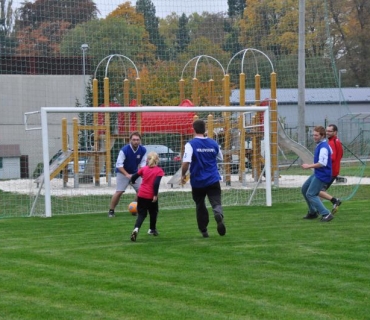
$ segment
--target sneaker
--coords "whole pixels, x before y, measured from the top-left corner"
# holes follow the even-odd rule
[[[324,216],[323,215],[320,221],[323,222],[328,222],[332,220],[333,218],[334,220],[334,218],[333,214],[330,213],[328,214]]]
[[[220,236],[224,236],[226,233],[226,227],[223,220],[223,216],[221,215],[216,215],[215,217],[217,224],[217,230]]]
[[[159,235],[158,231],[155,229],[149,229],[147,233],[150,235],[157,236]]]
[[[202,235],[204,238],[208,238],[209,236],[208,231],[206,230],[204,231],[200,231]]]
[[[335,203],[333,204],[333,208],[331,212],[333,214],[335,214],[338,210],[338,209],[341,204],[342,203],[340,199],[336,199]]]
[[[132,231],[131,236],[131,241],[135,242],[139,231],[138,228],[136,228]]]
[[[108,215],[109,219],[110,218],[116,217],[115,216],[114,210],[110,209]]]
[[[318,213],[317,212],[313,213],[309,213],[309,212],[302,218],[305,219],[316,219],[318,217]]]

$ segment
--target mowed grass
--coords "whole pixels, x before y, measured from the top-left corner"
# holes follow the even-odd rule
[[[223,238],[217,234],[215,222],[212,217],[209,226],[210,238],[202,238],[197,230],[194,210],[161,211],[158,222],[159,237],[147,236],[148,217],[135,243],[130,241],[130,235],[136,218],[127,213],[118,213],[116,218],[108,219],[106,213],[92,215],[56,216],[52,218],[12,218],[0,220],[0,319],[370,319],[370,239],[369,232],[370,218],[367,201],[350,201],[342,204],[334,220],[329,223],[302,220],[306,211],[305,204],[279,204],[272,207],[225,207],[227,234]]]

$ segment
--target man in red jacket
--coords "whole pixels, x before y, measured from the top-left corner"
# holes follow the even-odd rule
[[[337,135],[338,130],[337,126],[333,124],[329,124],[326,129],[326,134],[328,142],[332,150],[332,156],[331,154],[332,164],[332,177],[331,182],[326,185],[325,187],[319,194],[320,197],[331,201],[333,205],[332,214],[334,214],[337,212],[338,208],[341,204],[341,200],[330,195],[326,192],[331,185],[337,178],[339,174],[340,170],[340,163],[343,156],[343,149],[342,144]]]

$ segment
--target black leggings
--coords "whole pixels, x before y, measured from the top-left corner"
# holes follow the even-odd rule
[[[139,197],[138,198],[137,202],[137,206],[138,216],[135,224],[135,228],[139,228],[143,225],[142,224],[147,216],[148,212],[149,213],[150,219],[150,229],[154,230],[156,229],[156,225],[158,212],[158,200],[154,203],[152,199],[147,199]]]

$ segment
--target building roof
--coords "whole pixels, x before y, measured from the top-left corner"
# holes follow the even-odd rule
[[[20,146],[19,144],[13,144],[11,145],[0,145],[0,156],[1,158],[14,157],[21,157]]]
[[[339,88],[305,88],[305,96],[306,104],[338,104],[340,101],[349,104],[357,104],[370,103],[370,87],[355,87],[353,88],[341,88],[341,94]],[[298,104],[298,88],[277,88],[277,99],[279,104]],[[239,104],[240,90],[232,90],[230,99],[230,103],[233,105]],[[254,101],[254,89],[246,89],[246,102],[250,101]],[[270,89],[261,89],[261,98],[262,100],[270,97]]]

